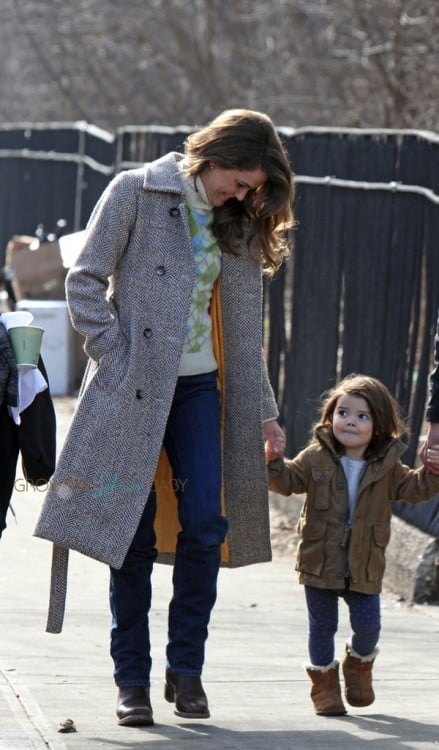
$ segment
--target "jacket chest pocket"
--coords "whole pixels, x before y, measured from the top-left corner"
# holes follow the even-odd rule
[[[326,467],[312,467],[313,489],[313,505],[316,510],[327,510],[330,505],[331,484],[333,480],[335,469],[324,466]]]

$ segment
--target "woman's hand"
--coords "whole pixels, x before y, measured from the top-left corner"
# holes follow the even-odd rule
[[[263,423],[263,433],[265,441],[265,450],[266,462],[268,463],[279,458],[283,457],[286,445],[286,440],[285,433],[276,420],[272,420]]]
[[[425,442],[422,447],[419,453],[421,460],[425,467],[430,473],[439,474],[439,423],[431,423],[429,427]]]

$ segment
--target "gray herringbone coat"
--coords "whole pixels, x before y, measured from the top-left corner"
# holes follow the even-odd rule
[[[77,407],[34,533],[64,548],[74,549],[117,568],[121,566],[139,522],[153,480],[177,378],[194,279],[194,264],[190,233],[182,186],[175,164],[176,154],[170,154],[142,168],[121,173],[108,186],[90,218],[85,245],[67,280],[68,303],[74,327],[85,336],[85,349],[90,359]],[[223,254],[220,289],[225,367],[224,491],[226,512],[230,526],[228,539],[230,567],[270,560],[268,496],[261,421],[276,418],[278,414],[262,354],[261,270],[243,246],[239,255]]]

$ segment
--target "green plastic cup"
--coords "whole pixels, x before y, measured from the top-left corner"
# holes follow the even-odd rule
[[[18,367],[37,368],[43,334],[45,329],[35,326],[27,325],[21,326],[10,327],[8,332]]]

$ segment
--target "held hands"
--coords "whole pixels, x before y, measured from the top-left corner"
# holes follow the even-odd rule
[[[275,419],[267,422],[263,423],[263,433],[265,441],[265,452],[266,462],[268,463],[279,458],[283,457],[286,445],[286,438],[283,430]],[[439,470],[439,464],[438,466],[438,472]]]
[[[427,435],[426,440],[419,453],[421,460],[425,467],[430,473],[439,474],[439,423],[431,423]]]

